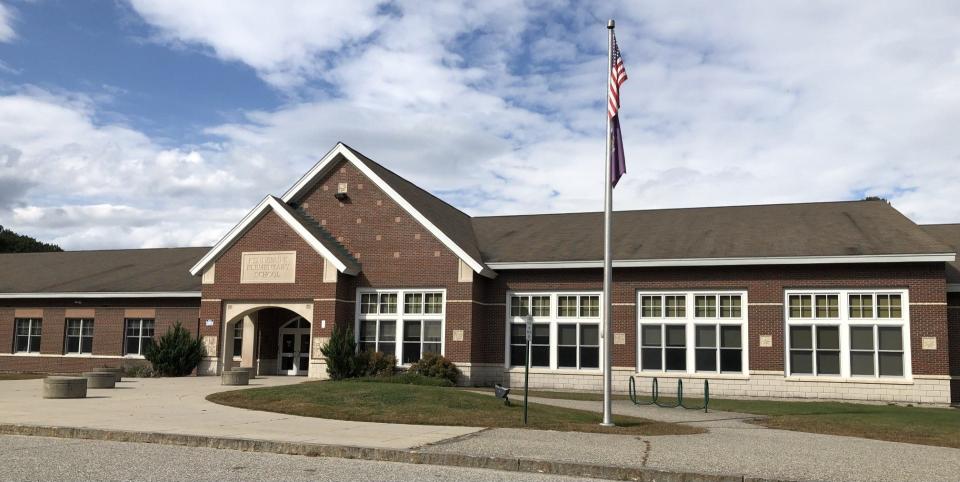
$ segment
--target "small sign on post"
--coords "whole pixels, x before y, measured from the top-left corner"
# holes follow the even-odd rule
[[[532,316],[529,316],[526,321],[526,349],[525,372],[524,395],[524,410],[523,421],[526,426],[528,419],[528,397],[529,373],[532,355],[531,354],[531,345],[533,333],[533,320]]]

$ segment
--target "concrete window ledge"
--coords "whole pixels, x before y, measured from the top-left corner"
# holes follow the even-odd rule
[[[634,377],[673,379],[696,379],[741,380],[750,380],[750,375],[743,374],[721,373],[693,373],[671,372],[638,372],[633,374]]]
[[[783,378],[787,382],[802,382],[807,383],[811,382],[832,383],[861,384],[903,385],[912,385],[916,382],[912,379],[887,379],[865,378],[861,379],[857,378],[825,377],[808,377],[804,376],[798,377],[788,377]]]

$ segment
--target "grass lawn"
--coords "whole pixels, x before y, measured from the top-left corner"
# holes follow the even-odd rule
[[[930,408],[834,402],[811,402],[754,400],[710,399],[710,409],[714,410],[746,413],[767,416],[756,423],[772,428],[902,442],[960,448],[960,410],[948,408]],[[602,394],[540,391],[531,391],[530,396],[576,400],[602,400]],[[697,404],[701,399],[694,398],[691,403]],[[627,396],[614,396],[619,399],[627,399]],[[665,404],[673,399],[664,399]]]
[[[513,406],[508,407],[500,400],[490,396],[444,387],[349,381],[317,381],[277,387],[256,388],[216,393],[207,397],[208,401],[236,407],[305,416],[357,421],[413,424],[517,428],[644,435],[661,435],[703,433],[701,428],[630,417],[615,417],[616,427],[610,428],[599,427],[600,415],[592,412],[533,404],[529,405],[529,425],[524,426],[522,422],[523,409],[517,398],[513,397]]]
[[[7,380],[16,380],[37,379],[44,378],[48,375],[43,374],[25,373],[0,373],[0,381]]]

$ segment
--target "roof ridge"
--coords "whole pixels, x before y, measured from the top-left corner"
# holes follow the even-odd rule
[[[8,252],[0,253],[0,255],[13,254],[59,254],[82,253],[112,252],[125,251],[148,251],[171,250],[204,249],[209,249],[212,247],[206,246],[181,246],[179,247],[167,247],[145,248],[111,248],[89,249],[83,249],[56,251],[44,251],[22,252]]]

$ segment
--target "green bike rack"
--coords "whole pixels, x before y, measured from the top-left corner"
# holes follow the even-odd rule
[[[707,413],[709,404],[709,380],[704,380],[704,400],[702,405],[691,406],[684,403],[683,392],[683,380],[678,378],[676,403],[661,403],[659,400],[659,393],[658,380],[655,376],[652,380],[651,400],[647,401],[639,401],[636,392],[636,383],[635,379],[632,375],[628,381],[628,392],[631,402],[637,405],[654,405],[665,408],[672,408],[681,407],[685,409],[699,410],[702,409]]]

